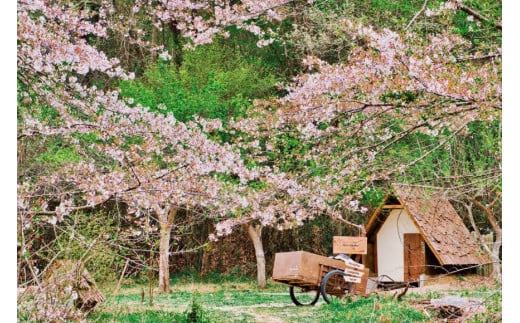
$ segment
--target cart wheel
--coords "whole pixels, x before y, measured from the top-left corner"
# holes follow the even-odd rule
[[[320,290],[312,290],[300,287],[290,286],[289,290],[291,299],[295,305],[300,306],[315,305],[319,298],[320,294]]]
[[[338,298],[342,299],[346,297],[349,293],[352,288],[352,282],[346,282],[343,277],[346,274],[340,270],[334,270],[327,273],[322,280],[320,287],[321,293],[326,303],[330,303],[332,298]]]

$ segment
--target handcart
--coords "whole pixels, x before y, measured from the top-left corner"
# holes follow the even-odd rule
[[[348,256],[344,254],[340,254],[333,257],[327,257],[304,251],[295,251],[291,252],[276,253],[275,257],[274,268],[272,277],[274,281],[289,285],[289,292],[291,299],[295,305],[299,306],[316,304],[321,294],[326,303],[330,303],[333,297],[343,298],[353,293],[355,284],[366,284],[366,279],[368,275],[367,271],[362,264],[356,262]]]

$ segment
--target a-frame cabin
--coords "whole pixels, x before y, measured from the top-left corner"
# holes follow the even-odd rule
[[[364,260],[366,266],[370,268],[371,276],[379,276],[381,282],[418,282],[422,274],[432,274],[485,264],[489,261],[473,238],[454,208],[439,190],[403,185],[394,185],[393,191],[384,198],[383,204],[372,213],[366,225],[368,252]]]

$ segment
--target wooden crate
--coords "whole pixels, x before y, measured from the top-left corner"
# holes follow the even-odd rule
[[[313,289],[318,288],[321,281],[322,276],[327,272],[334,269],[344,270],[346,266],[343,261],[334,259],[304,251],[296,251],[292,252],[277,253],[275,257],[272,280],[279,282],[295,286],[308,287]]]

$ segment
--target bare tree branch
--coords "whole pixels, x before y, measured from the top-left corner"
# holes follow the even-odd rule
[[[497,29],[502,30],[502,24],[498,22],[492,21],[478,12],[471,8],[470,8],[462,3],[456,2],[455,2],[458,8],[459,9],[473,16],[477,19],[483,22],[488,23],[492,25]]]
[[[414,16],[407,25],[404,30],[406,31],[413,23],[417,18],[420,15],[425,11],[428,0],[425,0],[422,7]]]

